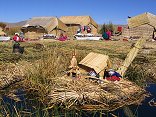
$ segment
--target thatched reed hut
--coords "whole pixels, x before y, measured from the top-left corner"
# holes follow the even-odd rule
[[[0,36],[2,36],[6,34],[3,30],[2,26],[1,28],[0,26]]]
[[[57,36],[58,36],[62,33],[65,33],[67,30],[67,26],[61,21],[57,18],[55,17],[35,17],[27,21],[27,23],[23,26],[21,30],[24,32],[25,36],[25,38],[35,39],[42,38],[44,34],[53,34]]]
[[[128,25],[125,29],[124,27],[123,34],[123,36],[128,37],[136,38],[140,38],[142,35],[143,34],[149,36],[145,38],[152,39],[154,37],[154,33],[156,30],[156,16],[152,14],[147,12],[148,13],[144,13],[142,14],[128,19]],[[135,28],[130,28],[133,27]],[[151,25],[148,25],[149,24]],[[139,27],[136,27],[137,26]]]
[[[109,59],[109,56],[105,55],[92,52],[88,54],[84,59],[79,62],[80,69],[81,68],[85,70],[85,71],[89,72],[93,70],[98,74],[99,74],[99,76],[103,78],[104,77],[104,73],[105,69],[110,69],[111,67],[111,63]]]
[[[96,34],[98,33],[98,24],[89,16],[63,16],[59,18],[61,19],[60,20],[64,23],[65,23],[68,28],[68,35],[72,37],[75,33],[76,35],[77,30],[81,27],[85,26],[89,26],[91,29],[92,30],[91,33]],[[83,31],[85,32],[81,32],[85,34],[87,32]]]

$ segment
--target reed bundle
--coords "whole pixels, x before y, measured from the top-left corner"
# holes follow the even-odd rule
[[[136,103],[140,103],[145,96],[146,96],[145,91],[135,84],[127,80],[122,80],[118,82],[111,82],[105,81],[102,83],[101,84],[85,79],[74,80],[70,78],[66,77],[61,77],[56,79],[58,79],[56,85],[54,85],[49,95],[49,100],[50,98],[49,104],[57,105],[58,104],[64,105],[68,108],[70,108],[74,107],[83,109],[88,110],[105,110],[110,111],[118,108],[125,105],[128,105]]]
[[[19,65],[13,64],[2,64],[4,65],[0,65],[0,89],[1,89],[5,88],[14,83],[22,80],[24,77],[23,69],[20,68],[23,68]]]

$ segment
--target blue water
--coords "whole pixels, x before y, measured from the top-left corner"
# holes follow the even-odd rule
[[[145,89],[152,94],[151,95],[151,96],[147,98],[144,100],[142,105],[140,107],[139,105],[138,112],[138,117],[156,117],[156,106],[149,106],[148,102],[154,98],[156,103],[156,98],[155,100],[156,96],[156,84],[151,84]]]
[[[17,102],[7,97],[3,96],[3,100],[1,104],[9,110],[11,116],[13,117],[15,112],[14,106],[15,108],[16,106],[17,111],[23,111],[33,113],[35,113],[30,116],[36,117],[34,116],[39,115],[42,117],[44,114],[44,109],[45,107],[37,102],[26,97],[25,92],[22,90],[18,90],[17,94],[19,95],[19,99],[22,101]],[[142,105],[137,106],[133,105],[128,107],[131,111],[132,114],[136,116],[134,117],[156,117],[156,107],[152,106],[149,106],[148,102],[151,100],[156,98],[156,84],[149,84],[147,88],[146,89],[151,95],[151,96],[146,98],[142,103]],[[117,116],[122,117],[131,117],[126,115],[123,108],[122,108],[113,112],[107,113],[107,115],[103,115],[103,116],[112,117],[112,115],[110,113],[112,113]],[[80,116],[86,117],[91,116],[98,117],[100,116],[100,112],[94,112],[80,111],[82,112],[77,112],[79,116],[82,115]],[[69,116],[75,116],[75,111],[69,113]],[[2,114],[2,111],[5,117],[4,111],[2,110],[0,110]],[[61,113],[55,112],[59,115],[60,113],[62,116],[62,111]],[[52,115],[52,113],[49,114]],[[53,111],[48,111],[51,112]]]
[[[141,105],[137,106],[134,105],[130,106],[129,107],[129,108],[132,112],[134,116],[135,114],[135,117],[156,117],[156,108],[155,106],[151,106],[147,103],[153,99],[154,99],[156,103],[156,84],[149,84],[146,89],[146,91],[150,93],[151,94],[150,97],[148,97],[143,101]],[[129,117],[125,115],[127,114],[125,114],[123,109],[119,109],[117,110],[114,112],[112,112],[116,115],[121,115],[118,117]]]
[[[37,99],[35,99],[31,97],[31,98],[27,96],[24,90],[20,89],[18,89],[16,93],[14,93],[18,96],[16,97],[21,101],[16,101],[12,99],[9,97],[3,96],[2,99],[3,99],[1,105],[4,105],[2,106],[6,108],[1,110],[0,109],[0,114],[1,112],[4,116],[4,117],[6,116],[5,109],[8,113],[9,111],[9,117],[16,117],[18,112],[19,114],[20,112],[20,116],[25,117],[25,116],[28,117],[38,117],[39,114],[40,116],[41,117],[46,117],[45,114],[46,113],[44,109],[45,109],[44,105],[38,102]]]

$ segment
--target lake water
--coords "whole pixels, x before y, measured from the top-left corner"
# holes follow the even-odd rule
[[[129,106],[129,108],[136,117],[156,117],[156,106],[151,106],[147,103],[151,100],[154,99],[156,103],[156,84],[149,84],[147,88],[146,89],[149,93],[150,91],[151,96],[146,98],[142,103],[140,106]],[[117,116],[119,113],[120,117],[127,117],[125,114],[123,109],[120,109],[115,112]]]
[[[147,88],[146,89],[149,93],[150,91],[151,96],[146,98],[142,103],[142,105],[136,106],[132,105],[132,106],[122,108],[117,110],[113,112],[107,113],[106,115],[102,114],[99,113],[101,112],[89,112],[85,111],[77,112],[75,111],[71,112],[67,112],[67,116],[75,116],[76,112],[78,116],[90,117],[91,116],[99,117],[100,115],[108,117],[114,117],[110,114],[113,114],[119,117],[134,117],[133,115],[135,115],[135,117],[152,117],[156,117],[156,107],[154,106],[149,106],[148,102],[153,99],[156,101],[156,84],[149,84]],[[19,90],[17,92],[21,101],[17,102],[7,97],[3,96],[3,100],[1,104],[3,108],[5,107],[8,112],[9,112],[12,117],[15,115],[16,111],[16,110],[22,112],[23,114],[25,113],[28,115],[35,116],[33,117],[38,116],[36,117],[40,116],[40,117],[44,116],[46,117],[46,115],[43,109],[44,108],[43,105],[40,104],[31,99],[27,98],[24,92],[25,91]],[[55,115],[65,115],[61,113],[64,112],[59,110]],[[53,115],[53,112],[49,111],[51,114],[49,115]],[[1,110],[2,111],[4,115],[4,109]],[[29,114],[32,113],[34,114]]]

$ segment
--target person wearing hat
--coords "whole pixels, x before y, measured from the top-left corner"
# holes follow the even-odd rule
[[[21,39],[20,38],[18,33],[15,33],[14,37],[13,38],[14,41],[16,42],[20,42]]]

